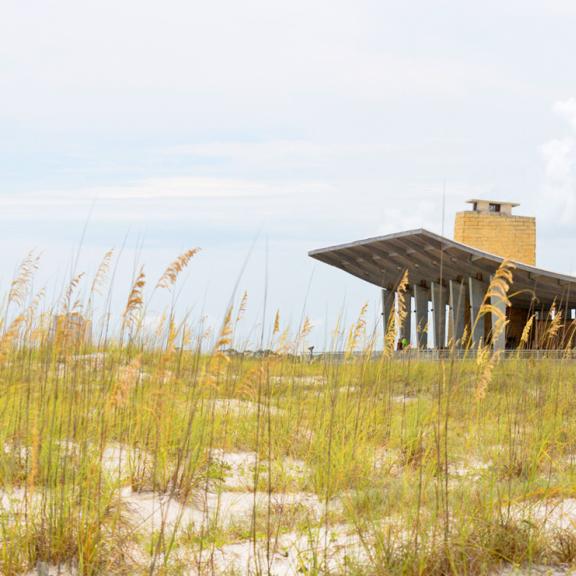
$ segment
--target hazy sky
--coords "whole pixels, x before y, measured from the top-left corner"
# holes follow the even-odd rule
[[[92,273],[106,249],[126,244],[118,273],[117,300],[124,299],[135,260],[142,263],[153,280],[173,257],[188,247],[203,247],[192,265],[181,299],[195,314],[220,319],[250,248],[256,242],[239,287],[249,291],[248,325],[260,322],[266,280],[269,316],[279,307],[283,318],[297,324],[305,304],[320,344],[343,306],[352,317],[365,301],[378,302],[378,289],[307,257],[308,249],[421,226],[442,232],[442,189],[446,189],[445,232],[451,236],[454,214],[470,196],[520,201],[519,214],[538,215],[538,265],[564,272],[576,272],[576,82],[573,59],[576,49],[576,4],[571,0],[445,1],[289,0],[200,1],[190,0],[2,0],[0,23],[0,276],[4,288],[20,258],[32,247],[43,251],[43,265],[38,281],[58,291],[87,222],[79,268]]]

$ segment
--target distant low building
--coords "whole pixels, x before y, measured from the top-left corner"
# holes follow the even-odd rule
[[[92,327],[91,322],[78,312],[71,312],[69,313],[55,315],[52,321],[51,338],[59,340],[67,345],[84,343],[88,343],[91,338],[91,333]]]
[[[311,251],[311,257],[341,269],[382,288],[385,326],[395,307],[395,294],[402,277],[408,271],[408,313],[404,325],[400,327],[400,337],[405,338],[415,347],[445,348],[451,341],[463,345],[464,335],[469,335],[472,344],[491,342],[494,349],[514,348],[518,346],[525,326],[532,316],[532,325],[526,345],[532,348],[573,345],[575,331],[576,293],[576,277],[536,268],[536,218],[513,215],[517,203],[474,199],[468,201],[473,207],[456,215],[454,241],[424,229],[412,230]],[[511,306],[507,308],[494,297],[492,303],[505,313],[508,323],[505,330],[492,342],[492,326],[496,315],[486,315],[482,322],[474,322],[482,305],[491,279],[505,257],[515,262],[513,283],[509,295]],[[544,342],[543,335],[554,314],[562,313],[562,321],[554,342]],[[431,312],[431,327],[427,320]],[[414,324],[417,333],[412,334]]]

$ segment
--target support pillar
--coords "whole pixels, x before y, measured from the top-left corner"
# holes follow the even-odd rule
[[[426,348],[428,344],[428,303],[430,299],[430,289],[422,286],[414,285],[414,300],[415,312],[416,334],[416,344],[417,348]]]
[[[541,310],[538,309],[534,311],[535,320],[534,321],[534,330],[533,328],[534,335],[533,340],[532,347],[536,349],[541,349],[541,340],[542,314]]]
[[[499,314],[495,312],[492,312],[492,346],[494,351],[501,351],[506,349],[506,327],[505,322],[507,308],[505,303],[502,299],[495,297],[491,297],[491,305],[498,310]],[[498,326],[503,321],[498,317],[502,315],[504,318],[504,326]]]
[[[406,316],[402,324],[403,325],[399,325],[399,338],[406,338],[409,344],[411,344],[411,335],[412,313],[412,289],[407,289],[404,296],[405,300],[405,306]]]
[[[484,323],[483,318],[479,318],[479,314],[484,298],[487,289],[485,283],[473,278],[469,278],[469,289],[470,311],[471,333],[472,345],[476,348],[483,339],[484,341]]]
[[[395,312],[395,292],[384,288],[382,290],[382,309],[383,327],[384,339],[386,336],[387,332],[390,322],[392,316]]]
[[[450,279],[449,286],[449,308],[450,314],[449,318],[450,336],[453,340],[456,347],[460,348],[463,344],[462,340],[464,335],[465,327],[465,314],[466,292],[464,282],[457,282]]]
[[[434,346],[437,350],[445,347],[446,331],[446,291],[446,287],[434,282],[431,284],[432,300],[434,335]]]

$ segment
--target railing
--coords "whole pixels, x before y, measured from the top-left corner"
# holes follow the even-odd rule
[[[459,349],[452,350],[448,349],[405,349],[407,350],[394,351],[392,355],[392,359],[397,360],[427,360],[434,361],[454,358],[458,360],[475,358],[477,352],[473,349],[469,350]],[[560,360],[576,360],[576,349],[560,350],[535,350],[537,349],[513,350],[502,350],[498,354],[502,360],[518,359],[529,360],[543,359]],[[351,354],[343,352],[327,352],[325,353],[316,353],[309,358],[315,360],[320,358],[338,360],[343,360],[346,356],[359,357],[366,354],[358,351]],[[378,351],[371,354],[372,359],[377,359],[381,357],[382,352]]]

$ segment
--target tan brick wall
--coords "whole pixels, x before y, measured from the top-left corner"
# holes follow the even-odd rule
[[[454,238],[457,241],[487,252],[523,263],[532,265],[536,265],[536,221],[534,217],[512,216],[482,212],[466,211],[456,214]]]

